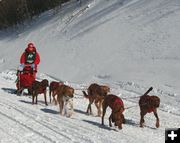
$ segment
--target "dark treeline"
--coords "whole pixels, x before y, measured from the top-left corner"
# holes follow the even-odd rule
[[[0,0],[0,29],[6,28],[10,26],[16,25],[21,23],[25,20],[27,19],[31,19],[32,17],[41,13],[49,9],[59,6],[63,3],[68,1],[70,0]]]

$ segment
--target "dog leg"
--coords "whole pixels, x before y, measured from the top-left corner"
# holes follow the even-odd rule
[[[98,107],[98,117],[101,117],[102,112],[101,111],[101,107],[102,109],[101,104],[101,102],[99,102]]]
[[[64,116],[65,115],[64,108],[64,101],[62,99],[62,105],[61,103],[62,109],[62,115]]]
[[[87,108],[86,112],[89,116],[89,109],[90,103],[89,103]]]
[[[141,117],[140,122],[140,127],[144,127],[144,121],[145,123],[144,118],[144,117],[146,113],[142,112],[140,114]]]
[[[45,90],[44,95],[45,104],[47,107],[48,103],[47,105],[46,95],[46,91]]]
[[[34,104],[35,94],[34,90],[32,93],[32,104]]]
[[[97,116],[100,117],[101,117],[101,113],[100,106],[99,104],[101,104],[97,101],[95,101],[95,105],[97,109]]]
[[[69,117],[68,112],[69,114],[68,110],[69,112],[68,107],[70,98],[66,96],[63,96],[63,100],[64,104],[63,103],[64,107],[64,116]]]
[[[159,120],[157,112],[157,109],[153,112],[156,118],[156,127],[159,128],[160,124],[159,125]]]
[[[121,115],[122,119],[122,123],[125,124],[126,122],[123,114]]]
[[[92,108],[90,103],[89,110],[89,114],[92,115]]]
[[[91,95],[89,98],[90,108],[89,106],[90,114],[93,115],[91,104],[92,105],[94,101],[94,96]]]
[[[23,87],[19,89],[17,89],[17,95],[20,96],[21,96],[22,93],[24,89]]]
[[[89,115],[90,115],[91,110],[90,112],[91,108],[90,110],[91,106],[92,102],[91,104],[92,100],[91,102],[91,96],[87,95],[88,94],[84,91],[82,91],[84,96],[84,97],[89,99],[89,103],[87,107],[86,113]]]
[[[60,101],[59,106],[60,110],[60,114],[63,115],[63,110],[64,104],[63,106],[64,102],[62,101]]]
[[[66,98],[65,102],[64,107],[65,105],[64,109],[66,117],[71,117],[73,113],[73,99],[72,100],[71,98],[67,100]]]
[[[74,111],[73,108],[73,99],[69,99],[70,112],[69,117],[71,117],[72,116]]]
[[[104,101],[103,104],[103,108],[102,121],[102,125],[104,125],[104,118],[106,111],[107,107],[108,107],[106,103]]]
[[[112,120],[112,112],[111,115],[109,117],[109,126],[112,127],[112,122],[111,124]]]
[[[118,129],[122,129],[122,122],[121,122],[118,127]]]
[[[49,89],[49,94],[50,104],[51,102],[51,89]]]
[[[32,95],[32,91],[30,87],[28,90],[28,95]]]
[[[36,101],[36,105],[37,103],[38,94],[35,95]]]
[[[54,90],[52,93],[53,101],[55,104],[56,105],[57,105],[57,101],[55,97],[56,93]]]
[[[53,97],[53,101],[55,104],[56,105],[57,105],[57,101],[55,97],[55,94]]]
[[[102,114],[102,105],[103,101],[102,99],[99,103],[100,117]]]
[[[64,101],[64,116],[67,116],[67,106],[68,102],[66,101]]]
[[[92,110],[91,106],[92,102],[89,102],[86,113],[89,115],[92,115]]]
[[[34,104],[34,100],[35,96],[33,93],[32,98],[32,104]]]
[[[62,115],[63,107],[63,103],[64,105],[62,97],[61,98],[59,94],[57,98],[58,99],[60,112],[60,115]]]

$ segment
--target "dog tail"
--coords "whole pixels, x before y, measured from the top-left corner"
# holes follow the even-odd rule
[[[89,98],[89,97],[85,91],[82,91],[85,98]]]
[[[143,96],[146,96],[153,88],[154,87],[150,87],[144,94]]]

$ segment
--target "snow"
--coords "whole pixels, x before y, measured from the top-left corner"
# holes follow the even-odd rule
[[[125,143],[144,142],[163,143],[165,139],[164,134],[166,128],[176,128],[180,126],[180,88],[180,71],[179,61],[180,45],[179,35],[180,31],[180,0],[82,0],[82,7],[76,0],[72,0],[69,4],[64,4],[57,14],[54,15],[53,9],[39,16],[34,18],[34,21],[16,28],[16,31],[9,29],[5,31],[0,31],[0,116],[0,142],[5,143],[11,142],[15,143],[44,142],[56,142],[73,143],[77,142],[88,143],[113,143],[118,142]],[[59,107],[49,103],[48,98],[48,106],[45,106],[43,96],[39,95],[39,100],[38,105],[31,105],[32,100],[30,96],[17,96],[13,93],[15,90],[16,70],[19,64],[19,59],[27,44],[30,41],[34,42],[41,57],[37,78],[40,80],[46,78],[50,81],[56,80],[63,81],[67,84],[75,88],[74,107],[74,115],[70,118],[64,117],[59,114]],[[95,116],[97,111],[93,105],[94,116],[88,116],[85,112],[89,101],[83,97],[81,91],[86,89],[93,82],[110,85],[111,93],[115,94],[122,98],[126,107],[133,107],[125,110],[125,117],[128,123],[123,125],[123,129],[119,130],[114,127],[110,128],[108,125],[109,108],[105,118],[105,126],[101,126],[101,118]],[[150,94],[159,96],[161,100],[161,104],[158,113],[160,120],[160,128],[155,129],[155,118],[153,114],[146,115],[145,120],[146,124],[144,128],[139,127],[140,114],[139,116],[138,98],[152,85],[153,90]]]

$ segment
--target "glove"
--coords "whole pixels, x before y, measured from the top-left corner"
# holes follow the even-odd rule
[[[35,64],[31,64],[31,67],[34,71],[35,69]]]
[[[23,70],[25,66],[24,64],[21,64],[18,68],[19,71],[23,71]]]

